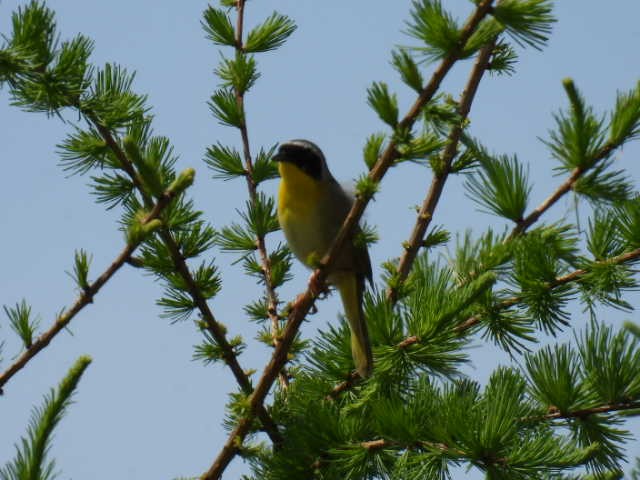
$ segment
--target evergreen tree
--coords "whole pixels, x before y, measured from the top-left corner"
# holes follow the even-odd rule
[[[618,92],[615,103],[604,113],[592,107],[571,78],[563,81],[566,98],[545,141],[562,181],[540,205],[532,205],[529,167],[515,155],[495,153],[473,134],[470,120],[477,91],[493,75],[513,75],[520,55],[545,47],[555,20],[551,0],[473,0],[466,19],[459,21],[437,0],[414,0],[406,21],[407,46],[395,48],[390,57],[400,82],[395,86],[373,81],[366,100],[386,129],[367,138],[363,150],[365,173],[357,181],[354,205],[327,256],[320,258],[305,291],[288,304],[280,295],[281,286],[292,279],[290,250],[270,235],[278,229],[274,200],[262,186],[279,175],[272,159],[277,144],[256,149],[250,142],[245,96],[259,79],[258,58],[284,44],[297,27],[288,16],[276,12],[249,30],[244,27],[246,0],[225,0],[204,10],[201,27],[222,53],[215,71],[220,84],[208,101],[214,119],[239,132],[237,145],[213,142],[203,160],[217,179],[238,181],[248,194],[235,223],[214,229],[188,195],[196,170],[176,170],[176,155],[169,139],[155,134],[147,97],[133,91],[133,74],[115,63],[97,67],[90,62],[93,42],[83,35],[62,41],[51,8],[35,0],[18,9],[0,48],[0,79],[15,107],[66,120],[73,128],[59,146],[62,166],[71,174],[89,176],[96,201],[121,213],[122,249],[103,273],[90,275],[90,254],[77,250],[71,275],[80,294],[74,304],[63,309],[47,326],[25,301],[3,307],[9,324],[24,345],[21,353],[1,365],[0,389],[48,347],[124,265],[143,269],[165,288],[157,302],[169,321],[193,320],[203,339],[193,354],[200,361],[225,365],[238,384],[227,410],[228,438],[201,479],[219,479],[235,456],[249,461],[254,479],[450,478],[462,468],[476,467],[490,479],[622,478],[626,442],[634,436],[625,427],[626,418],[640,413],[640,340],[634,323],[618,331],[597,315],[602,305],[630,312],[627,293],[637,288],[640,253],[640,192],[615,160],[623,145],[640,137],[640,83]],[[364,304],[375,359],[374,375],[363,381],[353,370],[348,327],[344,321],[305,339],[298,330],[311,310],[323,307],[314,285],[324,285],[330,264],[391,170],[416,162],[431,172],[432,179],[400,257],[389,259]],[[263,286],[263,295],[246,303],[246,317],[256,322],[260,340],[272,351],[268,363],[254,375],[243,363],[244,340],[216,318],[211,305],[225,276],[210,258],[214,250],[232,254],[247,275]],[[54,470],[45,455],[50,436],[89,360],[83,357],[35,416],[15,456],[0,473],[3,479],[51,479]],[[453,234],[433,221],[449,179],[463,178],[470,203],[501,219],[487,230]],[[484,385],[465,375],[470,345],[496,345],[514,359],[509,366],[497,366]],[[589,207],[574,218],[551,218],[549,209],[570,193]],[[460,94],[445,94],[441,85],[454,66],[470,70]],[[404,112],[393,89],[405,88],[412,90],[414,101]],[[379,233],[367,226],[354,241],[372,243]],[[583,308],[589,321],[580,322],[571,301]],[[556,341],[548,337],[573,331],[572,340]]]

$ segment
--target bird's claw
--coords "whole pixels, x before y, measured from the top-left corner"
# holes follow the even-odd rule
[[[308,283],[311,294],[316,298],[318,298],[322,296],[326,296],[329,292],[329,290],[325,282],[320,282],[315,272],[310,276]]]

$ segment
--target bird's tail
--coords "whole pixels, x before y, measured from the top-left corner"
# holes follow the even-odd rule
[[[349,323],[351,331],[351,346],[353,359],[358,373],[363,379],[371,375],[373,367],[373,359],[366,321],[363,313],[362,304],[364,289],[364,279],[359,279],[355,273],[350,272],[339,275],[335,282],[340,294],[345,311],[345,315]]]

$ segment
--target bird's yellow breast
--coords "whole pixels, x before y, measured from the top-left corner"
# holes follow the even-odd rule
[[[278,213],[280,222],[286,224],[292,221],[301,221],[313,214],[316,209],[321,196],[321,183],[311,177],[292,164],[283,162],[279,164],[279,170],[281,177],[278,195]]]
[[[322,228],[319,221],[319,213],[321,209],[319,203],[323,201],[323,184],[300,170],[297,166],[282,161],[278,166],[281,178],[278,195],[278,219],[292,251],[303,263],[308,263],[310,254],[322,255],[325,251],[319,251],[325,246],[318,243],[319,237],[318,229]]]

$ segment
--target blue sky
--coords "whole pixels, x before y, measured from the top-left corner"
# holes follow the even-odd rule
[[[227,370],[220,366],[206,367],[190,359],[199,336],[190,322],[170,326],[154,303],[161,290],[149,277],[126,267],[71,324],[70,334],[64,334],[7,385],[0,401],[0,464],[13,456],[13,444],[24,432],[31,408],[81,353],[95,358],[81,383],[75,404],[58,429],[53,453],[64,478],[170,478],[200,474],[209,465],[226,436],[220,425],[228,392],[236,388]],[[292,138],[310,138],[323,148],[335,177],[348,182],[365,170],[360,151],[367,135],[385,128],[365,103],[367,86],[374,80],[385,81],[398,92],[402,112],[414,98],[400,83],[389,63],[391,47],[412,42],[402,32],[411,2],[368,0],[338,1],[282,0],[247,3],[247,22],[251,25],[277,10],[292,17],[300,27],[283,49],[257,57],[262,77],[246,99],[252,150]],[[48,3],[56,12],[63,39],[81,32],[95,39],[94,63],[117,62],[136,72],[135,90],[148,94],[156,117],[155,132],[169,136],[180,158],[179,167],[195,167],[198,173],[192,192],[197,205],[216,228],[230,223],[247,196],[244,183],[214,181],[201,160],[207,146],[217,141],[239,145],[238,131],[217,125],[205,103],[217,84],[212,72],[219,59],[217,48],[205,40],[199,21],[207,2],[53,0]],[[6,91],[0,91],[0,145],[4,179],[0,194],[0,224],[5,232],[0,253],[0,303],[11,305],[25,297],[40,315],[43,327],[49,326],[56,312],[73,301],[76,293],[69,275],[75,249],[84,248],[93,255],[93,279],[105,268],[124,246],[116,225],[117,213],[104,211],[88,194],[88,178],[66,176],[59,165],[55,146],[70,128],[57,120],[11,108]],[[556,2],[557,25],[545,51],[523,51],[514,77],[487,77],[483,82],[471,115],[471,131],[497,152],[515,153],[528,164],[534,184],[530,207],[534,207],[563,180],[552,175],[553,162],[540,140],[552,125],[552,113],[566,104],[561,80],[569,75],[599,112],[613,105],[616,91],[631,88],[640,77],[640,2],[628,0],[606,3],[589,0],[578,2]],[[366,213],[366,219],[379,227],[381,239],[371,250],[375,276],[382,261],[398,255],[415,219],[413,206],[420,203],[431,177],[426,169],[409,165],[392,170],[381,185],[381,192]],[[234,256],[214,252],[224,275],[223,292],[211,302],[212,309],[233,334],[242,333],[251,345],[241,362],[249,368],[260,368],[269,352],[251,340],[256,332],[241,312],[249,291],[253,299],[261,291],[232,264]],[[479,212],[464,195],[460,178],[450,181],[434,221],[455,232],[500,224],[495,217]],[[475,367],[468,373],[482,380],[506,358],[492,347],[474,349]],[[335,320],[340,307],[337,298],[329,298],[305,328],[307,334]],[[640,184],[639,144],[629,144],[615,157]],[[443,88],[456,96],[465,81],[469,62],[456,67]],[[0,1],[0,32],[8,32],[11,12],[25,1],[5,0]],[[0,339],[7,339],[3,367],[19,349],[3,318],[0,322]],[[303,289],[308,273],[296,265],[296,279],[281,291],[285,300]],[[573,215],[573,200],[567,198],[553,208],[550,219]],[[447,0],[444,5],[462,19],[471,2]],[[640,320],[636,314],[602,311],[602,318],[617,323],[626,318]],[[237,460],[224,478],[235,478],[247,469]],[[587,317],[576,310],[572,323],[583,326]],[[632,443],[628,455],[640,455],[639,443]],[[270,182],[265,190],[275,192],[276,182]],[[281,236],[268,239],[272,246]]]

